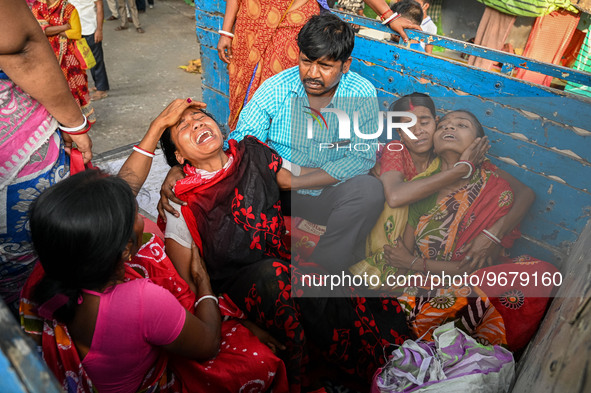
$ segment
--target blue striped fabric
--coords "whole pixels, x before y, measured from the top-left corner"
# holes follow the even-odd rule
[[[265,142],[282,157],[296,164],[306,167],[321,168],[333,177],[341,181],[366,173],[374,166],[378,140],[366,140],[358,137],[354,132],[352,123],[350,127],[351,134],[350,143],[335,147],[339,139],[339,123],[336,115],[332,113],[323,113],[328,129],[322,121],[311,120],[308,100],[297,66],[286,70],[268,79],[261,85],[240,115],[236,130],[228,137],[239,141],[247,135],[252,135]],[[354,72],[349,72],[343,75],[329,107],[336,108],[346,111],[353,122],[355,111],[359,112],[359,128],[361,133],[366,134],[376,133],[378,126],[378,103],[375,87],[367,80]],[[302,194],[319,195],[322,190],[299,190]],[[308,121],[313,124],[313,137],[309,139],[307,133]],[[327,148],[332,144],[334,148]]]

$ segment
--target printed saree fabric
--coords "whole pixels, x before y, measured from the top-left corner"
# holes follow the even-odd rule
[[[193,239],[205,261],[214,291],[227,295],[245,314],[248,319],[267,331],[286,346],[286,351],[282,351],[282,358],[285,362],[291,391],[300,391],[305,339],[299,309],[291,296],[290,255],[284,243],[285,226],[280,207],[279,190],[276,180],[276,174],[281,167],[281,158],[270,148],[253,137],[248,136],[240,142],[230,140],[227,153],[234,162],[207,180],[190,166],[185,167],[186,177],[175,184],[175,191],[178,197],[189,204],[180,208]]]
[[[76,46],[76,38],[64,37],[59,34],[47,37],[57,58],[63,73],[68,83],[71,92],[84,114],[88,117],[91,122],[95,122],[94,112],[90,103],[90,98],[86,70],[81,67],[80,62],[74,53]],[[34,3],[32,9],[33,13],[44,31],[47,27],[54,26],[59,26],[69,23],[72,29],[78,29],[79,39],[81,36],[81,31],[79,17],[77,12],[74,6],[65,0],[58,0],[51,6],[47,0],[39,0]]]
[[[183,206],[182,211],[192,236],[202,253],[212,280],[214,290],[228,295],[250,320],[258,324],[287,347],[281,354],[286,366],[291,392],[298,392],[306,381],[303,377],[307,360],[306,343],[312,340],[328,359],[347,371],[370,379],[377,368],[385,361],[386,349],[391,343],[400,344],[409,337],[404,314],[398,302],[393,298],[365,299],[346,289],[340,298],[326,298],[326,293],[302,295],[302,271],[290,264],[290,255],[284,243],[285,227],[279,203],[279,191],[276,181],[276,175],[281,163],[279,156],[269,148],[254,138],[248,137],[239,143],[230,140],[230,149],[226,152],[235,160],[225,171],[221,171],[206,183],[196,175],[190,175],[176,184],[175,191],[180,198],[188,202],[188,206]]]
[[[182,212],[192,236],[206,264],[213,283],[219,282],[232,276],[240,268],[269,257],[289,260],[290,255],[283,241],[285,226],[280,207],[279,188],[276,181],[276,174],[281,167],[281,158],[265,144],[248,135],[241,143],[230,139],[227,153],[233,157],[233,164],[206,182],[198,175],[193,175],[190,166],[184,169],[188,176],[176,183],[175,190],[178,197],[189,204],[182,207]]]
[[[431,339],[432,330],[446,322],[453,321],[457,327],[465,331],[484,344],[503,345],[514,351],[523,348],[534,334],[545,311],[553,286],[534,282],[534,277],[557,273],[556,268],[550,264],[528,256],[513,258],[502,257],[492,266],[477,270],[470,275],[475,279],[465,281],[460,285],[449,285],[433,289],[425,287],[407,288],[406,292],[398,298],[407,314],[409,324],[415,336]],[[464,259],[464,246],[508,212],[513,202],[513,193],[507,182],[498,176],[494,165],[486,161],[479,170],[474,174],[467,185],[439,201],[436,194],[409,207],[409,224],[415,228],[415,242],[419,257],[444,261],[460,261]],[[503,247],[509,248],[520,233],[515,230],[502,240]],[[504,281],[499,277],[526,277],[533,278],[527,282],[519,280]]]
[[[240,391],[261,392],[271,389],[287,391],[284,364],[247,329],[238,322],[244,316],[232,302],[224,298],[220,298],[220,310],[222,315],[231,318],[222,322],[222,347],[217,356],[209,361],[201,363],[177,356],[163,354],[148,372],[137,392],[196,392],[201,391],[232,392]],[[21,324],[26,332],[41,342],[44,359],[67,393],[85,393],[96,392],[94,385],[83,368],[75,346],[66,326],[55,320],[43,320],[37,313],[37,306],[32,299],[34,287],[44,274],[42,267],[38,263],[24,288],[20,305]],[[190,290],[188,284],[182,280],[164,251],[162,240],[153,234],[144,233],[143,245],[131,261],[125,264],[125,280],[130,280],[147,278],[170,291],[189,312],[193,312],[195,296]]]
[[[397,275],[398,269],[390,265],[386,262],[383,249],[384,245],[394,245],[403,234],[407,224],[408,218],[408,206],[404,206],[392,208],[385,201],[384,208],[377,221],[376,224],[366,239],[366,258],[352,266],[349,269],[353,274],[361,276],[365,274],[378,277],[380,281],[375,281],[370,289],[384,289],[386,282],[388,276]],[[396,154],[390,154],[388,160],[383,160],[386,153],[382,156],[381,165],[382,173],[386,172],[385,168],[390,168],[387,170],[396,170],[405,174],[405,179],[410,180],[416,180],[422,178],[427,177],[440,171],[440,158],[435,158],[424,172],[417,175],[411,159],[405,148],[403,151]],[[408,168],[413,167],[411,172],[416,174],[408,178]],[[387,287],[391,290],[396,290],[396,287]]]
[[[297,34],[310,17],[319,13],[319,6],[316,0],[308,0],[300,6],[293,8],[294,0],[240,0],[234,31],[235,36],[232,45],[232,58],[228,68],[229,74],[230,115],[228,123],[231,130],[235,129],[240,112],[261,84],[270,77],[286,69],[297,65],[299,50],[297,44]]]
[[[30,205],[40,192],[67,176],[67,158],[63,149],[60,136],[56,133],[57,123],[43,106],[24,92],[9,79],[0,79],[0,250],[0,295],[16,315],[18,311],[18,300],[21,289],[33,268],[36,258],[30,238],[28,213]]]

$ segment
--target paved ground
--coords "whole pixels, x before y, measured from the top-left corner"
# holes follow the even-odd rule
[[[154,8],[140,14],[140,21],[146,32],[142,34],[137,33],[131,23],[129,29],[124,31],[114,31],[120,21],[104,21],[104,48],[106,65],[110,84],[109,97],[94,103],[98,121],[91,130],[95,154],[103,155],[121,147],[137,142],[141,139],[152,119],[158,115],[174,97],[192,97],[197,99],[201,98],[201,78],[199,74],[188,73],[177,67],[185,65],[191,60],[199,57],[199,46],[197,42],[195,31],[194,9],[182,0],[156,0]],[[105,17],[111,15],[105,2]],[[89,85],[93,86],[92,78],[89,77]]]
[[[140,21],[146,32],[142,34],[137,33],[131,24],[127,31],[114,31],[120,21],[105,21],[103,46],[110,85],[109,97],[93,103],[97,116],[97,121],[91,131],[95,156],[93,163],[109,173],[117,173],[119,168],[131,152],[131,146],[139,141],[145,133],[151,121],[163,110],[169,102],[178,97],[190,97],[201,99],[201,75],[188,73],[177,66],[187,64],[190,60],[199,58],[199,46],[196,39],[195,30],[194,8],[188,5],[182,0],[156,0],[154,8],[140,14]],[[154,159],[150,174],[138,197],[138,202],[144,214],[153,219],[157,214],[156,207],[159,196],[160,185],[169,168],[160,153]],[[105,18],[111,15],[105,3]],[[92,79],[89,75],[89,85],[94,86]]]

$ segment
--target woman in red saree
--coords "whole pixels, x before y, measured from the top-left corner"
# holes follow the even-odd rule
[[[207,272],[197,258],[195,246],[191,279],[194,292],[177,273],[164,251],[162,241],[154,235],[143,233],[143,220],[138,214],[135,198],[149,171],[151,156],[138,148],[123,165],[118,178],[95,170],[79,173],[48,189],[35,201],[31,213],[31,232],[41,265],[37,267],[25,286],[21,307],[22,326],[40,343],[45,361],[67,392],[165,391],[170,392],[221,391],[219,392],[287,390],[283,363],[236,319],[244,317],[232,303],[213,295]],[[179,100],[170,105],[152,124],[141,146],[157,143],[159,131],[177,122],[181,113],[192,104]],[[220,312],[233,318],[221,323]]]
[[[406,312],[410,326],[416,336],[430,339],[433,328],[450,321],[485,344],[506,345],[511,351],[523,348],[535,332],[546,308],[553,286],[534,282],[534,277],[552,276],[558,271],[551,264],[526,256],[511,259],[501,256],[494,261],[494,265],[483,267],[484,263],[491,264],[489,259],[476,259],[468,256],[470,242],[483,233],[490,242],[509,248],[520,235],[516,229],[499,239],[492,233],[502,224],[513,204],[513,192],[508,182],[499,176],[496,167],[488,161],[471,171],[469,176],[410,206],[404,239],[393,246],[385,246],[385,257],[392,266],[417,272],[424,276],[441,277],[443,274],[467,277],[460,285],[447,283],[429,288],[430,281],[421,287],[409,289],[398,298]],[[458,165],[472,166],[459,157],[476,138],[484,136],[482,126],[470,112],[457,111],[448,114],[439,122],[434,137],[435,152],[441,157],[440,171]],[[501,278],[514,275],[521,279],[505,281]],[[527,283],[525,277],[531,278]]]
[[[70,88],[72,94],[90,123],[94,123],[96,119],[90,100],[86,70],[82,68],[80,62],[74,53],[76,46],[76,41],[82,38],[82,32],[78,13],[74,6],[65,0],[38,0],[33,4],[32,11],[47,36]]]
[[[286,230],[281,209],[278,179],[287,173],[282,167],[282,160],[273,150],[253,137],[246,137],[240,143],[230,139],[228,149],[223,151],[223,137],[219,127],[210,115],[202,111],[190,109],[183,116],[183,120],[163,133],[160,141],[168,163],[178,169],[181,163],[184,177],[176,183],[175,192],[185,203],[178,218],[168,214],[166,224],[166,249],[181,276],[190,276],[189,261],[191,240],[195,242],[211,276],[212,287],[215,292],[227,295],[244,313],[246,317],[275,338],[272,343],[285,363],[291,392],[299,392],[305,380],[306,342],[314,341],[329,359],[345,370],[370,379],[377,368],[383,363],[389,344],[401,344],[408,336],[404,315],[396,299],[365,299],[352,292],[342,293],[340,298],[301,297],[300,272],[290,264],[290,254],[284,242]]]

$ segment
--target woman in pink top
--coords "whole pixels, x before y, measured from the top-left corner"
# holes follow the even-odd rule
[[[31,229],[34,246],[42,266],[36,268],[24,289],[21,310],[23,324],[27,332],[39,332],[39,320],[44,321],[40,336],[44,359],[67,391],[98,392],[172,391],[236,391],[244,387],[250,391],[262,391],[272,388],[281,389],[281,382],[285,383],[285,371],[280,361],[244,327],[231,321],[222,326],[217,298],[213,295],[208,275],[193,245],[191,279],[196,290],[194,295],[176,272],[162,247],[162,242],[149,235],[147,243],[143,231],[143,218],[138,214],[135,196],[150,170],[145,168],[146,152],[138,148],[127,160],[117,177],[105,175],[99,171],[85,171],[61,182],[42,193],[31,208]],[[190,101],[176,100],[151,125],[146,138],[177,122],[183,111],[190,106],[201,106]],[[225,312],[232,305],[223,304]],[[201,364],[190,359],[209,362]]]

